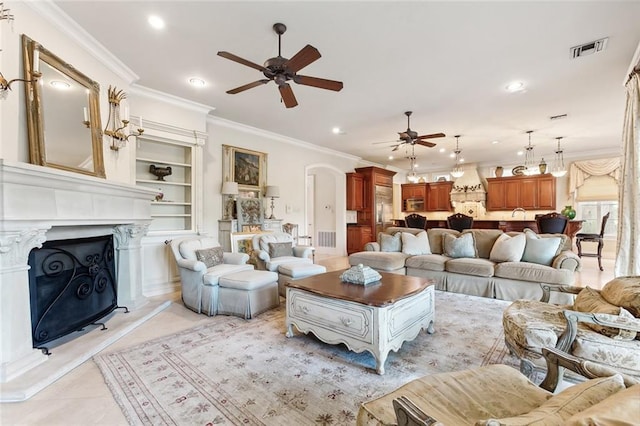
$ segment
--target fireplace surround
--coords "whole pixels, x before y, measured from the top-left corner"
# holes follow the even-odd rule
[[[3,393],[17,382],[26,382],[25,377],[32,379],[30,372],[47,364],[48,357],[34,347],[32,339],[28,257],[32,249],[39,247],[46,241],[93,237],[110,234],[113,239],[115,271],[117,286],[117,304],[133,310],[143,309],[147,301],[142,292],[142,272],[141,239],[146,234],[150,221],[150,201],[155,197],[155,191],[71,172],[0,159],[0,253],[0,387]]]

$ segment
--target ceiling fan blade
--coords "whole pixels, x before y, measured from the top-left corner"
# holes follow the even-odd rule
[[[287,69],[293,73],[295,73],[310,64],[319,59],[321,56],[320,52],[314,47],[310,45],[307,45],[303,48],[284,64]]]
[[[435,134],[431,134],[419,136],[418,135],[417,139],[422,139],[439,138],[447,136],[443,133],[433,133]]]
[[[420,145],[428,147],[433,147],[437,145],[435,143],[421,140],[416,140],[415,143]]]
[[[231,94],[236,94],[252,88],[255,87],[268,83],[271,80],[267,79],[260,79],[262,80],[255,81],[233,89],[227,91],[226,93]]]
[[[398,150],[401,144],[397,144],[399,145],[395,145],[392,150],[392,152],[394,152]]]
[[[297,106],[298,104],[290,85],[286,83],[279,86],[279,90],[281,95],[282,100],[287,108],[291,108]]]
[[[340,91],[343,87],[343,82],[325,79],[300,75],[297,75],[293,77],[294,82],[304,85],[335,91]]]
[[[260,71],[264,71],[267,69],[261,65],[252,62],[225,51],[218,51],[217,55],[222,57],[236,62],[252,68],[256,69]]]

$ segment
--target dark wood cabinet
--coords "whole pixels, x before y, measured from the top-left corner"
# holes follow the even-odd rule
[[[358,173],[346,173],[347,189],[346,191],[347,195],[346,206],[347,210],[352,210],[359,211],[364,209],[364,176]]]
[[[369,167],[355,168],[355,174],[362,176],[363,180],[362,184],[363,188],[363,208],[357,211],[358,225],[362,227],[366,227],[368,231],[363,231],[360,238],[364,239],[356,244],[359,246],[357,251],[361,251],[364,244],[359,244],[362,242],[374,241],[377,234],[375,204],[376,196],[376,186],[381,186],[391,188],[393,187],[393,177],[397,172],[373,166]]]
[[[450,194],[453,187],[453,182],[436,182],[428,184],[427,199],[427,211],[450,211],[452,210]]]
[[[402,212],[409,212],[424,211],[427,203],[427,193],[428,191],[426,183],[411,183],[407,184],[401,184]]]
[[[364,245],[372,240],[371,228],[367,226],[347,226],[347,254],[349,255],[353,253],[363,251]]]
[[[516,176],[500,178],[487,178],[487,210],[511,210],[519,207],[530,210],[555,210],[556,206],[556,184],[555,177],[549,174],[544,175],[528,176]]]

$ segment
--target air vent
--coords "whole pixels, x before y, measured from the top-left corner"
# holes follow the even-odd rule
[[[608,41],[608,37],[601,39],[581,45],[573,47],[570,50],[572,59],[593,54],[602,51],[606,48]]]

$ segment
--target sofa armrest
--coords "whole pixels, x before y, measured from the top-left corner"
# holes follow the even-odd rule
[[[573,272],[580,271],[582,266],[581,260],[574,252],[570,251],[563,251],[554,258],[552,263],[552,267],[556,269],[564,269],[569,270]]]
[[[206,271],[206,266],[203,262],[195,260],[181,259],[176,259],[177,263],[177,265],[181,268],[183,268],[188,269],[192,271],[199,272]]]
[[[270,257],[268,253],[269,252],[263,251],[265,250],[261,250],[257,252],[257,258],[264,262],[266,262],[270,261]]]
[[[295,257],[304,258],[310,258],[312,257],[314,248],[309,246],[296,246],[294,247],[293,248],[293,254]]]
[[[223,255],[223,263],[228,264],[245,264],[247,263],[249,259],[249,255],[245,253],[236,253],[224,252]]]
[[[380,251],[380,246],[378,242],[369,242],[364,245],[364,251]]]

